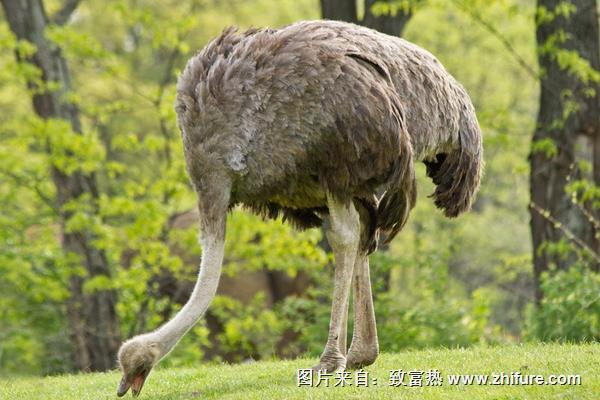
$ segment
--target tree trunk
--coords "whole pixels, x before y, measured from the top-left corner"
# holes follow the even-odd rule
[[[359,21],[357,14],[356,0],[321,0],[321,12],[322,18],[357,23],[390,35],[396,36],[400,36],[406,24],[411,19],[411,13],[400,10],[394,15],[387,15],[375,16],[371,10],[373,5],[377,2],[388,2],[391,0],[364,0],[365,12],[363,20]]]
[[[375,16],[372,12],[372,6],[377,2],[388,2],[390,1],[374,0],[365,0],[365,16],[363,21],[363,25],[377,30],[383,33],[394,36],[400,36],[405,26],[410,19],[412,14],[399,9],[396,15],[387,15]]]
[[[343,21],[357,23],[356,0],[321,0],[321,12],[322,18],[327,19]]]
[[[79,199],[84,195],[88,196],[95,205],[98,195],[97,183],[94,174],[87,175],[77,171],[67,175],[55,167],[51,167],[51,174],[56,190],[56,204],[60,212],[60,221],[63,233],[62,247],[65,254],[75,254],[86,271],[85,276],[72,276],[70,283],[71,297],[68,304],[68,316],[74,349],[75,364],[79,369],[99,371],[114,368],[118,347],[120,343],[118,319],[115,312],[116,294],[113,290],[99,290],[89,294],[83,292],[82,286],[87,279],[102,275],[110,277],[110,271],[105,252],[93,246],[94,234],[86,230],[67,232],[64,228],[72,214],[63,208],[68,202]],[[43,119],[59,118],[69,122],[74,132],[81,134],[81,126],[78,109],[75,105],[66,101],[63,96],[71,87],[69,71],[65,60],[59,48],[46,39],[44,33],[48,20],[42,0],[1,0],[10,28],[19,40],[24,40],[35,44],[37,51],[29,59],[18,61],[29,62],[41,70],[43,83],[54,82],[59,84],[59,90],[38,90],[32,96],[33,107],[36,114]],[[74,8],[76,2],[68,0],[62,11]],[[59,21],[65,22],[69,17],[61,15]],[[28,82],[29,87],[35,88],[35,82]]]
[[[598,19],[596,0],[574,0],[565,4],[573,4],[577,9],[568,15],[558,13],[552,18],[538,22],[536,30],[539,66],[542,71],[540,105],[530,158],[531,227],[533,243],[534,275],[536,283],[536,301],[540,302],[542,295],[539,285],[541,274],[552,265],[564,270],[573,262],[572,258],[549,251],[545,244],[567,239],[564,232],[568,230],[597,253],[599,247],[593,227],[578,207],[572,203],[570,197],[564,190],[569,178],[578,179],[576,164],[577,160],[576,143],[581,136],[598,147],[600,132],[600,107],[598,93],[600,89],[598,82],[585,82],[559,63],[556,50],[548,49],[547,45],[563,31],[566,35],[564,43],[556,42],[561,50],[575,51],[595,69],[600,70]],[[537,7],[553,12],[564,0],[538,0]],[[593,162],[595,180],[600,176],[600,165],[597,159]],[[600,156],[600,149],[596,146],[595,157]],[[595,89],[595,95],[589,96],[589,89]],[[542,146],[551,151],[539,151]],[[538,145],[543,143],[550,144],[550,147]],[[547,211],[550,215],[543,215]]]

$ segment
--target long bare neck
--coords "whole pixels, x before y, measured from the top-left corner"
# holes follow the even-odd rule
[[[208,234],[202,238],[203,252],[199,275],[192,293],[188,301],[178,313],[169,321],[155,331],[147,334],[154,340],[161,344],[162,350],[161,357],[167,355],[186,332],[193,327],[206,311],[216,292],[218,285],[224,253],[224,239],[223,235],[212,235]]]

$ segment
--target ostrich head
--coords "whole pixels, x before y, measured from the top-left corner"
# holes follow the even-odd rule
[[[118,357],[123,376],[116,394],[120,397],[126,394],[131,386],[133,397],[138,396],[146,379],[152,368],[161,359],[161,347],[159,343],[144,336],[137,336],[124,343],[119,350]]]

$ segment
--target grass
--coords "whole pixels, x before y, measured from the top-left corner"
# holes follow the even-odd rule
[[[301,359],[290,361],[267,361],[239,365],[207,364],[193,368],[177,369],[159,368],[150,375],[139,399],[156,400],[197,399],[241,399],[248,400],[287,399],[465,399],[600,399],[600,343],[582,345],[537,344],[461,349],[418,350],[392,354],[382,354],[374,365],[365,369],[371,381],[370,387],[332,387],[335,380],[331,378],[329,387],[298,387],[296,373],[298,368],[306,368],[316,363],[317,359]],[[118,371],[106,373],[69,375],[42,378],[36,377],[0,378],[0,399],[25,400],[46,399],[56,400],[71,399],[116,399],[116,388],[120,378]],[[580,374],[581,385],[449,385],[447,374],[492,374],[501,372],[508,374],[519,371],[522,375],[537,374],[547,377],[552,374]],[[436,369],[440,371],[443,380],[441,386],[410,386],[394,387],[389,385],[390,369],[407,371]],[[354,371],[350,383],[356,383]],[[374,377],[377,381],[376,386],[372,382]],[[408,374],[404,383],[409,383]]]

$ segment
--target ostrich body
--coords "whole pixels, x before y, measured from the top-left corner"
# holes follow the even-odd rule
[[[174,347],[181,337],[201,318],[216,292],[223,258],[227,212],[238,203],[268,218],[280,216],[300,228],[323,226],[336,260],[333,302],[327,343],[316,369],[333,370],[372,364],[379,353],[370,284],[368,255],[376,249],[380,232],[387,242],[403,227],[416,198],[413,161],[423,161],[437,188],[432,195],[436,204],[449,218],[469,209],[479,185],[482,163],[481,135],[472,103],[463,88],[430,53],[406,41],[351,24],[331,21],[308,21],[277,29],[254,29],[241,34],[228,28],[189,61],[178,82],[176,109],[182,135],[187,170],[198,197],[203,253],[199,276],[190,299],[174,318],[155,331],[134,337],[123,344],[118,354],[123,376],[118,394],[123,396],[130,387],[137,396],[151,368]],[[354,282],[354,328],[352,342],[346,353],[346,331],[349,291]]]

